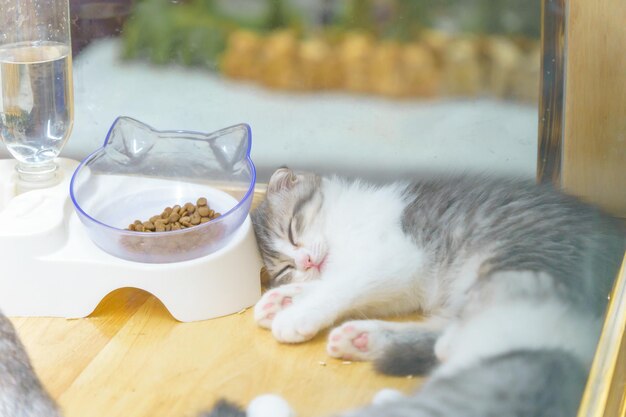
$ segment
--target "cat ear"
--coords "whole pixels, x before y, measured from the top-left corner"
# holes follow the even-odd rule
[[[298,177],[292,169],[286,168],[280,168],[272,174],[268,186],[268,192],[278,192],[282,190],[288,190],[292,188],[298,182]]]

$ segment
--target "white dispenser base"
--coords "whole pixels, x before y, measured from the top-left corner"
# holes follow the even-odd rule
[[[101,250],[91,241],[74,211],[69,195],[69,182],[78,162],[61,158],[57,160],[61,182],[54,187],[30,191],[16,196],[17,176],[14,169],[16,160],[0,160],[0,242],[0,309],[8,316],[35,316],[77,318],[89,315],[106,295],[119,288],[130,287],[142,289],[156,296],[177,320],[187,322],[208,319],[234,313],[254,304],[261,296],[260,277],[261,263],[249,215],[227,246],[212,254],[188,261],[162,264],[139,263],[117,258]]]

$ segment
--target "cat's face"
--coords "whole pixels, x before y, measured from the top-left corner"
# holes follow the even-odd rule
[[[324,220],[321,212],[323,197],[320,188],[321,179],[314,174],[298,173],[283,167],[274,173],[270,180],[265,201],[251,214],[259,246],[269,277],[269,285],[274,286],[292,282],[301,282],[319,278],[324,269],[327,256],[327,250],[322,230]]]

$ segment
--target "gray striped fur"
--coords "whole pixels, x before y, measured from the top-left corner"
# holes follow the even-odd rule
[[[0,417],[60,417],[60,412],[37,378],[22,344],[19,339],[11,322],[0,312]]]
[[[208,412],[201,415],[200,417],[246,417],[246,412],[237,405],[231,402],[222,399],[217,402],[212,410]]]
[[[561,351],[517,351],[498,356],[451,376],[439,377],[435,374],[415,395],[377,406],[368,407],[342,416],[349,417],[574,417],[585,385],[586,371],[576,359]]]
[[[487,281],[496,271],[529,271],[546,272],[555,279],[554,291],[565,301],[598,314],[602,313],[623,252],[623,232],[619,224],[592,206],[582,203],[573,197],[557,192],[547,185],[536,186],[533,182],[505,179],[455,177],[417,182],[406,188],[408,203],[402,221],[402,229],[413,238],[417,244],[432,255],[434,269],[452,269],[461,265],[472,255],[487,248],[491,254],[484,262],[482,276]]]
[[[440,334],[432,332],[408,331],[394,334],[393,344],[386,350],[384,356],[376,360],[374,363],[376,370],[383,374],[399,376],[418,375],[426,375],[438,365],[438,360],[434,352],[434,346]]]

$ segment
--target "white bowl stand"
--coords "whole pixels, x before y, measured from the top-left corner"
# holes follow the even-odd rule
[[[119,288],[130,287],[142,289],[156,296],[177,320],[187,322],[208,319],[237,312],[255,303],[261,295],[260,280],[261,263],[249,215],[227,246],[212,254],[188,261],[163,264],[138,263],[114,257],[100,249],[91,241],[74,211],[69,195],[69,182],[78,162],[60,157],[58,162],[61,182],[53,187],[16,194],[17,178],[14,168],[16,160],[0,160],[0,281],[0,309],[8,316],[38,316],[75,318],[88,316],[106,295]]]

